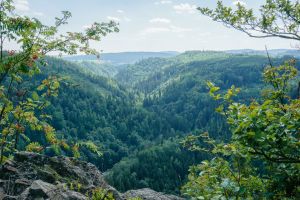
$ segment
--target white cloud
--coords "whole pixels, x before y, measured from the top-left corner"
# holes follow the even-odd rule
[[[32,16],[37,16],[39,17],[44,16],[44,13],[36,11],[31,10],[30,7],[28,0],[14,0],[14,3],[13,4],[17,12],[22,12],[20,13],[26,14]]]
[[[163,0],[159,2],[162,4],[171,4],[173,2],[170,0]]]
[[[21,11],[23,12],[28,11],[30,10],[29,3],[27,0],[15,0],[14,3],[14,5],[17,11]]]
[[[111,16],[107,16],[107,19],[112,21],[119,22],[130,22],[133,20],[130,18],[125,16],[123,17]]]
[[[246,6],[246,3],[245,2],[240,0],[237,0],[233,2],[233,5],[238,5],[239,4],[243,6]]]
[[[125,17],[122,19],[127,22],[131,22],[132,21],[131,18]]]
[[[189,32],[194,30],[189,28],[184,28],[172,25],[170,26],[171,32],[178,33]]]
[[[182,13],[187,13],[191,14],[196,13],[197,7],[196,5],[192,5],[188,3],[180,3],[182,4],[174,5],[173,7],[176,12],[177,13],[181,14]]]
[[[170,0],[163,0],[155,2],[155,5],[166,4],[170,4],[174,3]]]
[[[107,16],[107,19],[112,21],[119,22],[121,21],[121,19],[117,17],[109,16]]]
[[[90,24],[89,25],[85,25],[81,27],[84,29],[88,29],[92,27],[92,25]]]
[[[107,16],[107,19],[112,21],[119,22],[130,22],[133,20],[125,15],[125,11],[120,9],[115,12],[119,13],[114,16]]]
[[[143,35],[152,34],[166,32],[170,32],[170,29],[167,27],[149,27],[147,28],[140,33]]]
[[[40,12],[37,12],[36,11],[32,12],[33,15],[38,16],[44,16],[44,13]]]
[[[161,33],[167,33],[165,32],[174,33],[181,33],[193,31],[193,29],[178,27],[179,26],[169,25],[171,26],[161,27],[149,27],[142,31],[141,30],[141,35],[145,35]]]
[[[166,18],[154,18],[148,21],[151,23],[163,23],[167,24],[171,23],[171,20]]]

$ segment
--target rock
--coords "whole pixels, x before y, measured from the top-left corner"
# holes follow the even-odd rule
[[[15,167],[8,165],[4,165],[3,167],[3,171],[6,172],[13,173],[17,173],[18,171]]]
[[[4,197],[3,200],[18,200],[18,197],[16,196],[10,196],[8,195]]]
[[[3,187],[2,189],[0,185],[0,200],[4,199],[5,195],[6,197]]]
[[[35,164],[42,164],[46,158],[46,157],[39,154],[28,152],[19,152],[15,154],[14,161],[19,162],[29,162]]]
[[[33,182],[29,189],[29,194],[31,197],[40,198],[48,198],[56,193],[57,188],[53,185],[48,183],[46,183],[40,180],[38,180]]]
[[[76,160],[76,159],[61,156],[57,157],[49,157],[38,154],[25,152],[15,153],[14,160],[6,162],[0,169],[0,200],[16,200],[46,199],[53,200],[84,200],[89,198],[86,194],[92,194],[92,191],[98,188],[104,189],[106,191],[112,193],[116,200],[125,200],[132,197],[140,197],[145,200],[181,200],[181,198],[174,196],[156,192],[150,189],[133,190],[129,191],[122,195],[114,188],[106,183],[102,174],[93,164]]]
[[[52,184],[56,182],[56,179],[55,174],[52,173],[46,170],[43,169],[39,169],[37,170],[38,178],[46,182],[51,183],[52,183]]]
[[[157,192],[148,188],[144,188],[146,189],[133,190],[127,191],[127,192],[123,194],[123,198],[128,199],[132,198],[136,198],[138,197],[144,200],[183,200],[183,198],[180,198],[176,196],[172,195],[167,195],[163,193]]]
[[[31,181],[30,181],[27,179],[17,179],[14,184],[15,188],[14,186],[14,192],[15,194],[19,194],[23,192],[21,191],[23,191],[30,186]]]
[[[57,194],[51,198],[49,199],[54,200],[65,200],[63,199],[70,200],[87,200],[88,198],[82,194],[79,193],[74,191],[66,190],[68,191],[63,191]]]
[[[30,199],[40,199],[59,200],[64,200],[62,199],[71,200],[85,200],[88,198],[87,197],[80,193],[62,188],[48,183],[46,183],[40,180],[38,180],[33,182],[31,186],[24,191],[20,196],[19,199],[29,200]]]

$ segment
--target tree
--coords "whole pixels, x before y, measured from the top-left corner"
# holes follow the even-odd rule
[[[277,67],[273,66],[271,62],[269,66],[265,68],[263,75],[265,82],[271,85],[262,95],[262,99],[254,100],[249,104],[236,103],[233,99],[240,91],[234,86],[225,93],[219,92],[220,88],[209,82],[210,94],[215,100],[222,101],[221,106],[216,109],[226,118],[232,133],[231,141],[227,143],[219,143],[210,138],[208,134],[203,134],[199,136],[189,136],[183,141],[183,145],[194,151],[208,151],[215,157],[210,161],[206,161],[190,169],[189,181],[183,188],[183,192],[189,196],[200,199],[275,199],[298,199],[300,192],[300,137],[299,133],[300,127],[300,99],[293,99],[290,95],[290,88],[297,75],[297,70],[294,66],[296,61],[292,59]],[[239,2],[236,9],[224,6],[223,2],[218,0],[217,8],[213,10],[208,8],[198,8],[202,14],[206,15],[217,21],[241,31],[252,37],[262,38],[267,37],[278,37],[288,39],[299,40],[298,30],[300,23],[300,6],[298,1],[280,0],[267,0],[260,10],[261,16],[257,17],[252,9],[248,9]]]
[[[259,38],[276,37],[284,38],[285,39],[300,40],[300,36],[298,30],[300,26],[300,17],[299,13],[300,9],[300,5],[298,0],[294,1],[288,0],[266,0],[265,4],[261,6],[259,16],[255,15],[254,9],[247,9],[245,5],[239,2],[238,1],[237,6],[235,9],[231,7],[225,6],[222,1],[218,1],[215,9],[206,8],[206,7],[203,8],[199,7],[198,10],[204,15],[208,16],[213,20],[224,24],[228,27],[236,29],[245,33],[251,37]]]
[[[113,32],[118,32],[118,28],[116,23],[112,21],[108,23],[95,23],[83,32],[68,32],[62,35],[59,31],[59,28],[67,23],[72,13],[63,10],[61,18],[55,18],[55,24],[52,26],[43,25],[38,19],[25,16],[19,16],[15,12],[12,0],[2,0],[0,3],[0,138],[0,163],[2,163],[6,156],[19,149],[18,143],[22,142],[27,144],[26,150],[42,152],[46,149],[37,143],[30,143],[30,139],[25,135],[30,130],[44,132],[47,143],[57,151],[62,147],[67,150],[73,150],[77,156],[79,146],[84,145],[94,150],[96,147],[90,143],[78,143],[71,147],[64,141],[57,138],[54,129],[47,121],[50,117],[43,112],[44,108],[49,105],[47,98],[58,95],[58,89],[63,78],[58,75],[53,75],[44,80],[38,87],[26,84],[26,82],[42,71],[42,67],[47,65],[46,59],[46,55],[52,52],[70,54],[75,54],[80,52],[88,54],[97,54],[96,50],[90,48],[90,41],[100,41],[102,37]],[[19,50],[8,49],[11,43],[18,43]]]
[[[215,157],[210,161],[205,161],[201,164],[190,169],[189,182],[184,186],[183,190],[185,194],[193,196],[201,196],[206,199],[220,197],[229,199],[234,197],[238,199],[243,198],[277,198],[296,197],[299,193],[300,154],[299,147],[299,107],[300,99],[293,99],[288,96],[288,83],[295,78],[297,71],[291,64],[295,62],[291,62],[278,67],[269,67],[264,70],[264,78],[267,83],[271,84],[273,88],[266,91],[262,102],[254,100],[248,105],[235,102],[231,99],[239,93],[239,89],[233,87],[224,94],[218,92],[220,88],[209,82],[210,94],[216,100],[221,100],[222,104],[216,110],[226,117],[232,133],[232,137],[230,143],[219,143],[209,137],[208,132],[199,136],[189,136],[184,140],[183,145],[193,151],[205,151],[211,153]]]

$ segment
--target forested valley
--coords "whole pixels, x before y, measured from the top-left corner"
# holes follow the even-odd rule
[[[224,52],[192,51],[168,58],[154,57],[141,60],[133,64],[114,65],[97,61],[66,61],[62,59],[47,58],[50,67],[44,68],[45,72],[35,80],[39,81],[49,75],[58,74],[65,78],[59,92],[59,98],[53,98],[47,112],[52,113],[51,123],[57,131],[58,136],[69,141],[93,141],[102,151],[104,156],[99,156],[84,149],[81,150],[84,159],[95,164],[101,171],[105,171],[107,181],[121,191],[132,189],[149,187],[157,191],[179,194],[181,185],[186,182],[189,166],[211,157],[208,153],[191,152],[184,148],[180,143],[186,135],[208,132],[217,140],[224,141],[230,138],[230,132],[224,118],[214,111],[219,105],[212,100],[208,93],[207,80],[212,81],[221,87],[223,91],[234,85],[243,89],[237,100],[241,102],[250,102],[253,98],[258,98],[262,90],[266,86],[262,78],[262,72],[269,62],[267,56],[261,55],[233,54]],[[272,57],[273,64],[279,64],[290,57]],[[295,86],[292,95],[296,95],[297,86]]]
[[[1,0],[0,5],[0,200],[20,199],[125,200],[241,200],[246,199],[295,200],[300,198],[300,84],[299,43],[289,49],[270,49],[265,45],[263,50],[249,50],[246,44],[261,48],[260,42],[249,44],[256,39],[274,42],[275,46],[281,46],[283,41],[300,42],[300,2],[288,0],[266,0],[263,4],[239,0],[229,3],[221,0],[211,3],[200,3],[199,7],[193,4],[161,0],[148,4],[164,14],[168,12],[172,19],[144,16],[132,23],[125,10],[115,9],[119,4],[102,2],[106,11],[117,15],[106,15],[107,22],[96,22],[84,26],[85,13],[71,21],[72,13],[65,10],[51,21],[43,14],[34,10],[45,5],[34,4],[29,0]],[[107,37],[113,49],[119,49],[120,42],[127,42],[128,49],[147,43],[144,49],[163,47],[158,41],[168,41],[170,46],[181,44],[177,51],[134,51],[105,54],[97,44],[110,34],[117,34],[124,27],[122,23],[127,24],[131,31],[125,29],[125,35]],[[196,12],[202,17],[197,19],[203,27],[184,28],[175,25],[180,22],[185,26],[192,25],[182,20],[196,16]],[[186,50],[184,41],[188,41],[191,48],[196,44],[206,45],[206,38],[214,48],[203,50]],[[133,4],[128,2],[127,8],[139,14],[149,9],[145,4]],[[253,39],[247,40],[233,33],[226,35],[223,29],[215,24],[222,24]],[[72,8],[82,13],[81,2],[77,1]],[[215,37],[210,38],[211,32],[202,32],[205,28],[214,30]],[[95,9],[93,3],[84,5],[88,11]],[[230,49],[231,45],[245,48],[226,50],[208,50],[213,49]],[[94,14],[103,19],[102,13],[97,10]],[[71,6],[62,1],[63,8]],[[195,37],[194,32],[198,32],[200,38]]]

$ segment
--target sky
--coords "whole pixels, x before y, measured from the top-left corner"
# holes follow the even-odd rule
[[[27,15],[38,18],[43,22],[47,24],[53,24],[55,16],[61,16],[61,11],[67,10],[72,12],[72,17],[69,22],[61,31],[82,31],[86,27],[94,22],[107,22],[111,20],[119,22],[120,32],[111,34],[103,39],[100,43],[92,43],[92,47],[96,48],[98,51],[109,52],[144,51],[177,51],[181,52],[189,50],[219,50],[242,49],[254,49],[263,50],[267,45],[268,49],[292,48],[296,45],[295,42],[276,38],[270,39],[259,39],[251,38],[240,32],[226,27],[219,23],[213,21],[196,10],[197,7],[209,7],[213,8],[216,4],[217,0],[14,0],[17,14]],[[259,0],[238,0],[250,8],[258,8],[263,1]],[[223,0],[228,5],[235,6],[237,0]]]

